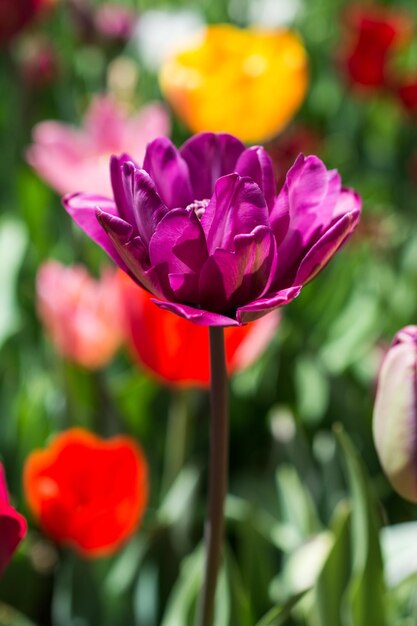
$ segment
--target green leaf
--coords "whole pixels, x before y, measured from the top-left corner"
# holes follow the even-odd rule
[[[352,500],[352,523],[351,527],[352,555],[352,575],[344,598],[349,621],[354,626],[368,626],[372,624],[384,626],[386,622],[385,589],[383,574],[383,566],[379,536],[380,526],[373,494],[369,484],[365,469],[349,438],[339,425],[336,430],[337,438],[342,449],[347,470]]]
[[[313,500],[309,492],[301,481],[297,472],[292,466],[281,466],[277,471],[276,476],[276,480],[283,522],[293,529],[293,540],[287,544],[288,551],[294,549],[321,530],[321,526]]]
[[[316,583],[315,589],[320,626],[342,626],[342,617],[341,613],[342,601],[345,590],[349,580],[350,570],[350,544],[349,525],[351,514],[350,509],[343,501],[337,509],[332,523],[332,527],[334,539],[333,543]]]
[[[161,626],[176,626],[179,624],[186,626],[190,623],[190,612],[194,605],[201,586],[204,555],[204,551],[201,546],[183,561],[179,578],[171,594],[168,604]]]
[[[52,601],[52,618],[55,626],[65,626],[69,624],[75,624],[85,625],[95,623],[101,623],[101,612],[100,593],[91,563],[79,557],[68,550],[64,552],[63,557],[60,562],[54,585]]]
[[[142,535],[134,537],[122,551],[117,556],[104,582],[106,594],[114,596],[119,596],[126,592],[133,583],[136,574],[146,554],[149,547],[149,540]]]
[[[241,574],[231,551],[226,548],[226,556],[225,563],[227,580],[231,602],[231,609],[232,623],[241,626],[252,626],[253,622],[254,622],[248,593],[244,586]]]
[[[275,607],[268,612],[255,626],[279,626],[283,625],[287,621],[291,614],[292,610],[296,605],[303,597],[305,594],[305,590],[289,599],[285,604]]]
[[[381,326],[380,304],[374,294],[366,294],[360,293],[354,295],[341,314],[332,325],[329,332],[329,341],[321,349],[320,356],[323,363],[331,373],[339,373],[366,353],[379,335]]]
[[[301,356],[296,360],[295,379],[298,409],[303,420],[307,423],[316,423],[321,420],[327,407],[329,399],[329,384],[327,378],[320,365],[319,361],[308,356]]]
[[[3,603],[0,603],[0,626],[35,626],[32,621],[31,621],[13,608]]]
[[[184,521],[184,516],[188,517],[194,508],[194,501],[200,477],[200,472],[196,467],[188,466],[183,469],[178,476],[166,495],[158,511],[158,517],[161,523],[168,525],[173,525]]]
[[[183,561],[179,578],[171,594],[165,614],[162,621],[161,626],[194,626],[195,614],[199,596],[203,583],[204,562],[205,554],[204,547],[201,545],[196,548],[192,554]],[[219,574],[216,595],[214,623],[218,626],[229,626],[231,606],[227,586],[227,581],[224,567]]]

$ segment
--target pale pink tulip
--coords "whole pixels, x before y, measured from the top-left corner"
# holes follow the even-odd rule
[[[55,261],[48,261],[41,266],[37,278],[37,302],[39,315],[58,352],[70,360],[88,369],[97,369],[107,364],[112,358],[119,347],[123,337],[119,293],[115,273],[111,270],[105,270],[99,280],[92,278],[83,266],[66,267]]]
[[[128,117],[118,105],[108,96],[98,96],[92,102],[85,116],[83,126],[78,128],[62,122],[49,120],[38,123],[33,130],[33,143],[26,152],[27,161],[46,182],[60,194],[70,193],[75,191],[96,192],[106,195],[112,195],[109,172],[109,162],[111,154],[132,153],[141,161],[144,156],[147,144],[160,135],[167,135],[171,129],[167,112],[162,104],[154,102],[145,106],[135,115]]]

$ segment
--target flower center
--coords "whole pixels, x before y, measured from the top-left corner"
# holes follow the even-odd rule
[[[186,209],[188,211],[194,211],[198,219],[201,220],[206,208],[208,205],[210,201],[209,199],[205,199],[201,200],[196,200],[187,206]]]

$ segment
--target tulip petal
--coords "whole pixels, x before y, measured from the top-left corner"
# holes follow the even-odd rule
[[[187,164],[178,151],[168,138],[163,137],[154,140],[148,145],[144,160],[143,168],[155,182],[158,193],[162,200],[169,209],[180,207],[185,207],[192,203],[195,199],[192,188]]]
[[[27,526],[26,521],[9,503],[9,499],[5,476],[3,467],[0,463],[0,535],[1,539],[0,544],[0,575],[4,571],[12,556],[17,547],[24,537],[27,531]]]
[[[148,244],[156,227],[165,214],[168,212],[168,208],[163,204],[156,190],[155,184],[146,171],[139,169],[131,162],[124,162],[119,166],[118,179],[115,172],[115,180],[118,180],[118,188],[120,191],[121,200],[125,202],[130,208],[131,217],[129,223],[136,224],[139,235],[145,244]],[[116,202],[119,207],[118,200],[115,195]]]
[[[194,212],[183,209],[172,209],[159,223],[150,242],[149,249],[149,254],[152,266],[165,264],[167,268],[167,273],[198,271],[207,258],[207,251],[204,233],[199,220]]]
[[[188,165],[194,193],[194,199],[198,200],[209,199],[213,194],[216,182],[221,177],[236,171],[236,164],[239,157],[246,148],[241,141],[231,135],[223,133],[216,134],[208,132],[196,135],[192,137],[184,143],[180,150],[181,155]]]
[[[269,312],[275,309],[286,305],[296,298],[299,294],[303,286],[300,285],[281,290],[277,293],[271,296],[258,299],[244,306],[238,308],[236,316],[239,323],[242,324],[256,320]]]
[[[257,183],[264,195],[268,207],[271,212],[275,203],[276,189],[275,177],[271,158],[263,147],[255,146],[244,151],[240,156],[236,165],[236,172],[241,176],[247,176]]]
[[[248,298],[260,296],[264,291],[268,283],[276,254],[275,241],[271,230],[263,226],[258,226],[251,234],[237,236],[234,241],[235,251],[231,252],[223,249],[217,249],[208,259],[201,270],[199,288],[201,305],[211,310],[228,310],[248,301]]]
[[[133,228],[128,224],[119,218],[100,211],[97,211],[97,218],[113,244],[122,262],[119,266],[123,269],[142,287],[158,296],[162,295],[162,291],[156,267],[150,267],[147,250],[142,240],[139,236],[133,236]]]
[[[327,170],[319,157],[299,155],[294,164],[287,174],[285,183],[277,199],[270,216],[272,228],[275,232],[278,245],[283,239],[282,225],[283,216],[288,214],[289,230],[283,243],[287,251],[293,249],[294,240],[300,242],[294,255],[298,254],[299,247],[307,244],[313,234],[317,233],[323,223],[328,224],[332,218],[332,211],[341,188],[340,178],[336,172]]]
[[[405,498],[417,503],[417,356],[417,326],[408,326],[400,331],[396,336],[392,345],[385,357],[379,376],[373,416],[373,434],[376,447],[381,464],[393,487]]]
[[[106,251],[116,264],[126,271],[129,271],[115,247],[112,241],[103,229],[97,219],[97,210],[99,209],[110,216],[118,217],[118,210],[115,204],[112,200],[98,195],[84,194],[72,194],[64,197],[62,202],[64,207],[77,224],[82,228],[87,235]]]
[[[352,211],[359,217],[360,205],[360,198],[349,190],[342,189],[339,174],[335,171],[327,171],[323,163],[317,157],[300,155],[287,175],[286,183],[280,193],[271,215],[271,225],[277,240],[279,258],[286,261],[278,264],[278,273],[274,284],[280,288],[288,287],[296,281],[296,276],[303,259],[314,246],[335,224],[344,215]],[[353,229],[358,221],[355,217]],[[282,229],[286,229],[284,237]],[[304,278],[308,278],[307,271]],[[342,241],[335,250],[344,242]]]
[[[193,302],[196,296],[199,292],[199,276],[195,273],[186,273],[182,272],[180,273],[169,273],[168,278],[170,287],[177,301]]]
[[[203,326],[220,326],[224,327],[231,326],[238,326],[239,324],[237,320],[233,318],[206,310],[196,308],[183,304],[152,299],[152,300],[159,308],[170,311],[182,317],[195,324]]]
[[[304,284],[312,279],[325,267],[332,257],[343,244],[355,228],[359,220],[360,213],[359,208],[357,211],[348,213],[338,220],[319,240],[308,252],[301,262],[295,278],[295,284]]]
[[[124,163],[130,163],[132,167],[135,167],[132,158],[127,154],[122,154],[120,157],[112,156],[110,160],[110,175],[112,188],[113,192],[114,200],[118,208],[118,212],[121,218],[130,223],[134,223],[132,207],[132,203],[129,201],[131,194],[126,194],[126,191],[124,183],[124,178],[122,175]]]
[[[257,226],[269,226],[269,215],[265,199],[258,185],[248,178],[243,178],[236,174],[230,174],[219,179],[216,184],[214,194],[201,219],[201,224],[206,234],[207,247],[211,255],[218,248],[234,251],[234,240],[237,235],[252,233]]]

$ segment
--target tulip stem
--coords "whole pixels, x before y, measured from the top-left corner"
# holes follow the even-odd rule
[[[208,513],[205,530],[206,558],[204,583],[200,600],[198,619],[198,626],[212,626],[214,613],[215,595],[224,537],[224,503],[227,489],[228,471],[228,400],[227,375],[225,359],[224,332],[222,327],[210,327],[211,402],[210,448],[209,471],[209,492]]]

